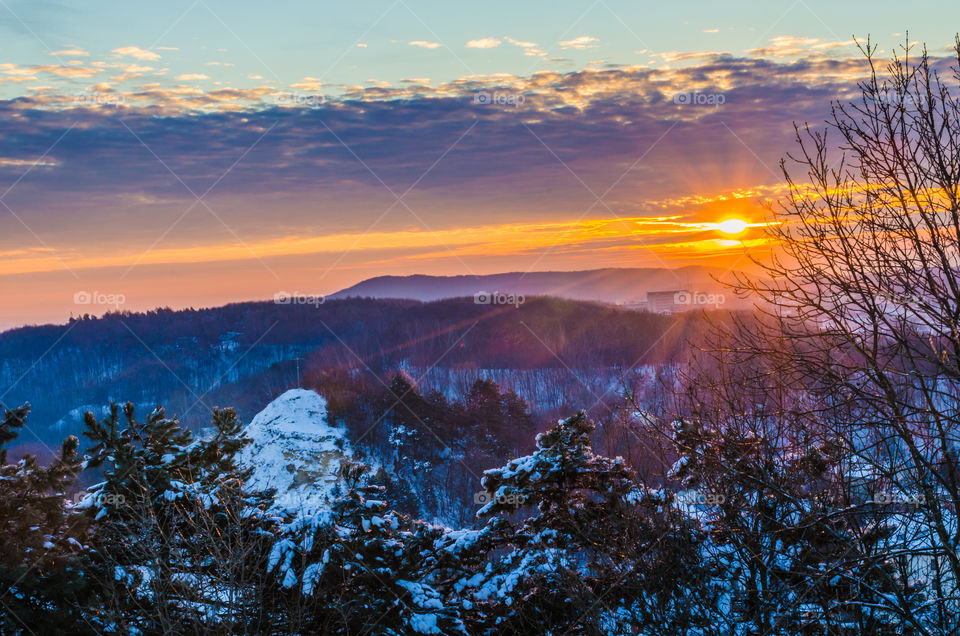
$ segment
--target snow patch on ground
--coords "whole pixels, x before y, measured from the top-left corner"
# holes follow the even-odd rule
[[[344,432],[328,424],[326,400],[314,391],[302,389],[294,389],[286,392],[265,407],[245,429],[244,433],[254,441],[240,453],[240,464],[254,470],[248,486],[253,489],[277,489],[277,498],[273,508],[278,511],[289,510],[299,512],[313,511],[326,507],[332,497],[341,463],[351,457],[352,453]]]

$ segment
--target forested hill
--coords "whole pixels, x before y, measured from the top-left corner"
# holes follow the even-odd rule
[[[31,434],[21,436],[22,443],[58,443],[66,433],[77,432],[83,410],[102,408],[112,400],[132,401],[142,408],[162,403],[191,426],[208,421],[212,406],[235,406],[245,421],[284,390],[296,385],[298,360],[302,374],[328,368],[355,369],[357,373],[386,373],[401,366],[441,369],[558,369],[609,369],[670,361],[684,350],[690,333],[702,319],[695,313],[672,317],[619,309],[613,306],[536,296],[517,306],[475,304],[473,297],[425,303],[405,300],[346,299],[314,304],[239,303],[211,309],[109,314],[101,318],[81,317],[66,324],[19,328],[0,334],[0,393],[4,406],[32,403]]]
[[[579,271],[516,272],[487,275],[434,276],[426,275],[401,276],[389,275],[369,279],[333,294],[332,298],[364,297],[381,298],[410,298],[428,301],[495,292],[532,295],[544,295],[579,300],[618,303],[640,301],[648,292],[679,289],[720,292],[724,289],[717,281],[733,282],[734,273],[723,269],[696,265],[677,268],[613,268]],[[732,295],[728,300],[736,305],[737,300]]]

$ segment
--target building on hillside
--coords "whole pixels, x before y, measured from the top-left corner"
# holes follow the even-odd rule
[[[654,313],[670,314],[690,308],[685,305],[677,304],[678,297],[681,301],[684,297],[689,297],[689,293],[683,290],[669,290],[667,291],[660,291],[648,292],[647,297],[648,310]]]
[[[629,301],[621,304],[625,308],[640,311],[648,311],[661,314],[673,314],[696,309],[717,309],[725,304],[726,298],[723,293],[710,293],[699,291],[679,290],[649,291],[645,301]]]

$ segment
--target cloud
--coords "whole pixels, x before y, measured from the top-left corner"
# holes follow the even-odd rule
[[[101,69],[96,68],[79,66],[49,65],[36,65],[28,68],[33,73],[46,73],[64,78],[79,79],[89,78],[101,72]]]
[[[55,161],[50,159],[40,160],[14,159],[0,157],[0,168],[21,167],[27,167],[31,168],[36,167],[54,167],[59,164]]]
[[[142,66],[135,64],[131,64],[127,65],[119,65],[123,73],[110,78],[117,82],[124,82],[139,78],[144,74],[155,70],[154,67],[146,66]],[[111,68],[117,65],[109,65]]]
[[[714,58],[695,66],[668,70],[637,67],[583,70],[574,72],[542,71],[528,77],[505,74],[467,77],[431,85],[429,78],[407,78],[392,88],[382,83],[354,88],[346,100],[328,96],[322,107],[304,113],[292,108],[280,117],[280,125],[263,140],[256,156],[274,160],[296,180],[299,167],[336,160],[339,167],[328,174],[341,178],[355,171],[336,151],[321,118],[363,157],[373,156],[371,167],[397,178],[415,180],[418,160],[446,150],[441,141],[456,137],[477,118],[483,119],[484,139],[465,139],[455,152],[462,166],[448,175],[438,166],[437,184],[454,175],[482,175],[514,172],[545,149],[531,136],[531,146],[516,141],[519,117],[523,117],[564,160],[598,171],[601,163],[637,155],[674,123],[679,122],[670,136],[699,148],[710,139],[740,144],[719,121],[725,121],[747,143],[775,165],[777,150],[772,128],[788,132],[791,120],[817,121],[829,98],[849,89],[864,72],[861,63],[836,61],[779,63],[745,58]],[[203,90],[195,85],[169,88],[153,82],[121,93],[131,116],[149,129],[147,143],[170,147],[189,166],[192,155],[182,152],[180,135],[196,136],[195,128],[263,130],[275,121],[270,98],[277,88]],[[42,109],[56,110],[71,105],[70,93],[0,103],[0,132],[32,127],[26,122],[54,116],[40,114]],[[83,121],[84,132],[74,131],[95,154],[114,151],[110,119]],[[679,108],[673,101],[674,92],[724,93],[724,108]],[[478,108],[472,97],[479,91],[525,95],[522,106]],[[108,170],[102,174],[119,188],[130,157],[117,155],[115,163],[106,163],[118,169],[116,182]],[[306,77],[290,88],[312,92],[325,86],[315,77]],[[39,154],[55,140],[45,136],[50,126],[33,132]],[[29,70],[7,64],[0,73],[14,76]],[[566,153],[602,147],[604,151],[571,157]],[[528,165],[549,166],[549,152]],[[429,137],[436,146],[410,152]],[[280,159],[296,148],[297,163]],[[13,113],[33,113],[18,125]],[[162,126],[150,118],[161,113],[167,116]],[[222,147],[224,158],[238,148]],[[504,153],[509,149],[518,154],[515,160]],[[586,158],[596,153],[597,163]]]
[[[342,99],[365,101],[384,101],[427,98],[431,99],[470,98],[478,91],[509,90],[512,94],[525,94],[525,109],[585,108],[604,99],[627,100],[627,95],[635,92],[647,94],[646,99],[659,99],[648,94],[648,89],[654,88],[669,99],[677,92],[705,89],[725,91],[753,73],[744,66],[755,58],[735,58],[731,54],[711,51],[662,53],[659,58],[669,62],[691,62],[682,66],[689,70],[681,73],[662,66],[653,74],[647,64],[633,66],[598,64],[576,73],[543,70],[528,78],[521,78],[505,73],[469,76],[433,85],[429,78],[405,78],[391,87],[381,83],[347,86],[327,86],[317,78],[308,76],[289,85],[289,89],[314,94],[325,89],[327,102],[335,103]],[[147,92],[125,91],[125,103],[136,108],[155,108],[169,114],[197,111],[255,109],[261,106],[261,89],[277,92],[277,88],[226,90],[215,95],[197,85],[165,87],[158,84]],[[12,84],[52,78],[83,79],[111,69],[119,69],[123,74],[111,77],[116,82],[126,82],[146,73],[162,75],[167,69],[156,71],[150,66],[131,64],[94,62],[88,66],[76,64],[21,67],[14,64],[0,64],[0,84]],[[858,66],[843,60],[818,59],[817,73],[809,73],[810,80],[816,82],[846,81]],[[57,89],[43,94],[43,104],[58,105]],[[170,78],[182,82],[200,78],[201,73]],[[74,94],[78,88],[60,84],[59,91]],[[572,78],[583,78],[578,85],[559,87]],[[551,59],[554,64],[572,64],[568,59]],[[250,74],[249,78],[262,82],[263,76]],[[758,60],[766,66],[775,62]],[[526,52],[537,47],[520,47]],[[628,78],[613,82],[608,78]],[[692,116],[696,111],[681,111]],[[782,69],[790,65],[777,64]],[[688,75],[695,71],[702,75]]]
[[[162,57],[154,52],[142,49],[140,47],[132,46],[113,49],[112,52],[118,57],[132,57],[136,59],[152,61],[158,60]]]
[[[443,45],[436,42],[418,40],[416,41],[410,41],[408,44],[411,46],[420,47],[430,49],[434,49],[439,48]]]
[[[505,37],[506,41],[515,46],[522,48],[525,56],[544,57],[547,55],[546,51],[540,49],[536,43],[516,40],[509,37]]]
[[[17,84],[37,80],[38,76],[33,74],[28,71],[19,72],[9,71],[4,71],[5,76],[0,77],[0,85],[7,83],[12,83]]]
[[[719,31],[719,29],[714,28],[712,29],[704,29],[703,32],[706,33],[718,33]]]
[[[668,51],[651,55],[654,57],[659,58],[668,63],[684,62],[694,60],[702,60],[720,57],[724,54],[713,51],[692,51],[686,52],[672,51]]]
[[[599,39],[591,36],[580,36],[571,40],[561,41],[560,44],[561,48],[566,49],[572,49],[583,50],[595,47],[599,41]]]
[[[121,65],[121,69],[126,73],[144,73],[155,70],[154,67],[146,66],[142,66],[135,64],[128,65]]]
[[[501,41],[491,37],[484,38],[471,40],[466,43],[466,47],[469,48],[485,49],[494,48],[500,45]]]
[[[368,48],[368,44],[364,43],[358,43],[355,45],[359,48]]]
[[[521,41],[508,37],[503,38],[511,44],[520,47],[525,48],[529,48],[536,47],[538,43]]]
[[[307,91],[318,91],[325,85],[319,79],[311,77],[304,77],[298,82],[291,84],[291,87],[295,89]]]
[[[62,50],[48,53],[53,56],[63,56],[84,57],[89,56],[88,52],[82,49],[78,48],[71,48]]]
[[[773,58],[824,56],[829,52],[833,52],[855,45],[854,40],[838,41],[824,41],[818,38],[813,38],[789,36],[778,36],[770,39],[770,45],[747,50],[747,54],[758,57]]]
[[[177,76],[176,80],[181,81],[207,80],[210,78],[207,75],[194,73],[192,74],[184,74]]]

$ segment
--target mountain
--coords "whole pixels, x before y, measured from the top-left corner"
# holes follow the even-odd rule
[[[648,292],[681,290],[700,291],[720,291],[722,287],[713,277],[726,281],[730,278],[729,271],[719,268],[700,266],[688,266],[674,269],[662,268],[617,268],[564,272],[517,272],[488,275],[436,276],[421,275],[403,276],[382,276],[368,279],[328,297],[332,299],[356,297],[383,298],[401,298],[431,301],[449,298],[466,297],[495,293],[529,296],[544,295],[584,301],[593,301],[618,304],[642,301]]]
[[[266,406],[244,429],[245,435],[254,441],[240,453],[239,462],[243,467],[254,469],[248,484],[251,489],[264,490],[273,488],[277,489],[276,509],[310,510],[325,506],[329,501],[338,479],[338,471],[342,462],[350,458],[352,453],[344,433],[328,424],[326,400],[312,390],[292,389],[282,394]]]

